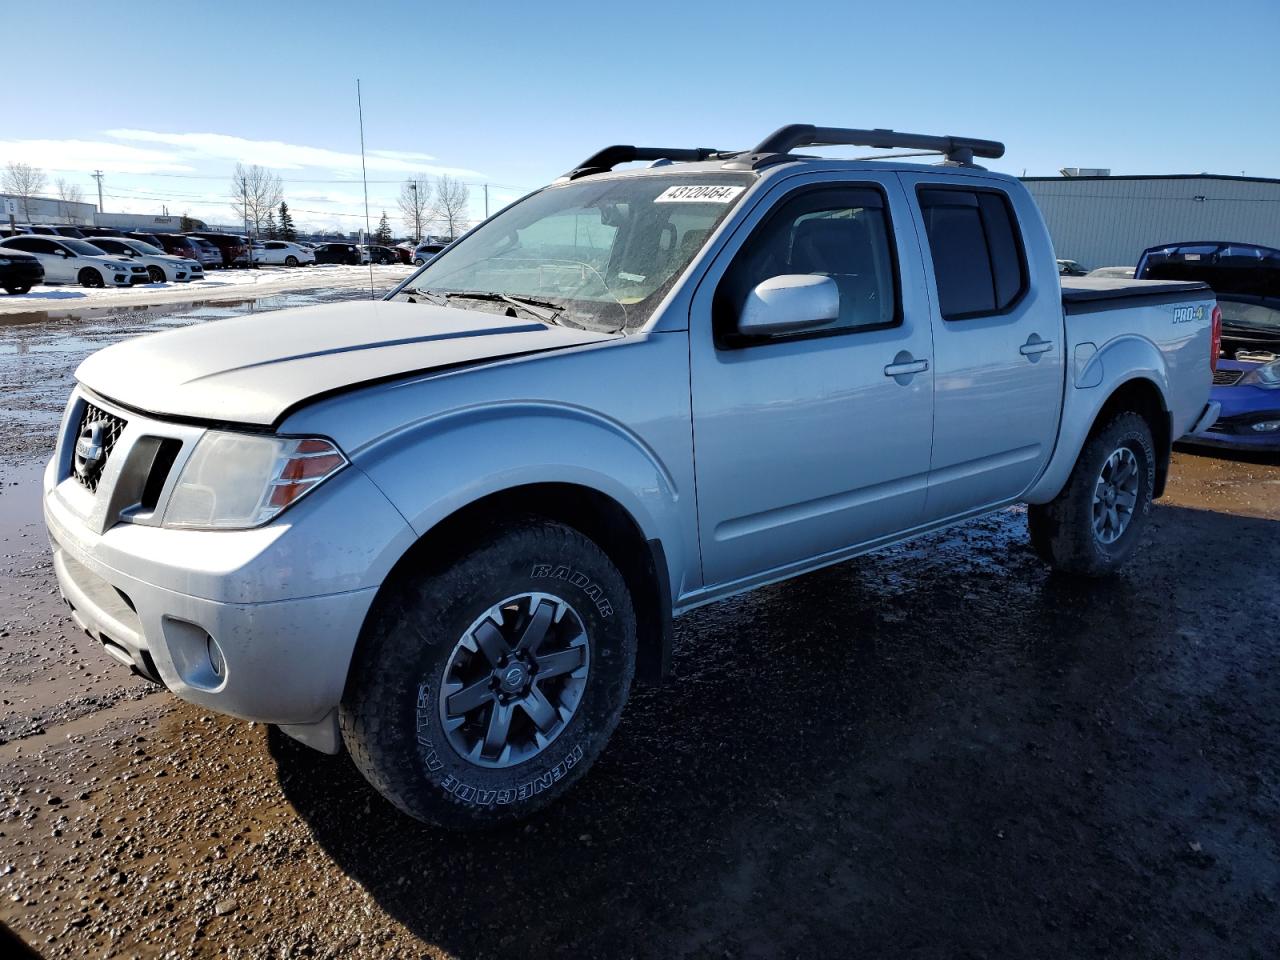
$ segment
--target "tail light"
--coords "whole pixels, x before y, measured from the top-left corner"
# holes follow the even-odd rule
[[[1211,314],[1211,371],[1216,372],[1221,349],[1222,335],[1222,313],[1220,308],[1216,303]]]

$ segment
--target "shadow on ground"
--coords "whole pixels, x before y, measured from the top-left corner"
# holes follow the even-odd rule
[[[274,733],[269,741],[287,795],[329,855],[414,933],[456,955],[719,956],[831,955],[842,956],[1275,956],[1279,954],[1280,854],[1275,826],[1280,812],[1280,637],[1275,581],[1280,542],[1277,522],[1158,506],[1142,559],[1118,580],[1082,583],[1048,575],[1025,546],[1022,514],[1009,512],[913,544],[698,611],[678,622],[676,676],[662,688],[638,689],[606,754],[565,800],[524,824],[480,834],[442,834],[405,818],[369,790],[346,758],[323,758]]]

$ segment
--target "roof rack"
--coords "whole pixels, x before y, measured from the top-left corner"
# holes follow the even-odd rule
[[[973,167],[974,156],[998,158],[1004,155],[1004,145],[996,141],[963,137],[901,133],[886,129],[865,130],[848,128],[820,127],[809,124],[790,124],[775,130],[750,152],[722,151],[712,148],[669,148],[614,145],[606,147],[589,157],[556,181],[565,182],[589,175],[611,171],[618,164],[637,161],[695,162],[710,159],[725,159],[724,168],[750,170],[787,160],[793,148],[805,146],[862,146],[883,149],[906,149],[944,155],[949,163]]]
[[[721,152],[713,148],[673,148],[639,147],[631,145],[614,145],[604,148],[586,159],[578,166],[561,177],[559,181],[565,181],[592,174],[611,171],[618,164],[636,161],[655,160],[683,161],[688,162],[705,160],[717,155]]]
[[[774,131],[752,150],[727,162],[724,167],[735,169],[753,169],[785,160],[792,149],[803,146],[861,146],[885,149],[903,148],[943,154],[950,163],[972,167],[974,156],[998,158],[1004,155],[1004,145],[996,141],[963,137],[901,133],[886,129],[863,129],[820,127],[808,124],[791,124]]]

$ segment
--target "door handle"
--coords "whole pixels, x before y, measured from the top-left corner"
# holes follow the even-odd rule
[[[888,365],[884,368],[884,376],[889,377],[895,377],[910,376],[927,371],[929,366],[928,361],[924,359],[918,360],[906,360],[895,358],[895,362]]]
[[[1040,355],[1052,349],[1054,345],[1052,341],[1041,340],[1036,334],[1032,334],[1028,341],[1019,348],[1019,352],[1025,356],[1031,357]]]

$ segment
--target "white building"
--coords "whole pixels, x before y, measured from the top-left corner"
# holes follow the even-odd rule
[[[1075,260],[1087,268],[1135,265],[1142,252],[1149,247],[1181,241],[1232,241],[1280,248],[1280,180],[1239,176],[1195,174],[1191,175],[1026,177],[1023,181],[1041,208],[1059,258]]]
[[[23,198],[8,194],[0,193],[0,201],[15,200],[17,205],[16,223],[60,225],[93,225],[97,207],[91,203],[63,201],[55,198],[39,197]],[[0,202],[0,209],[5,205]],[[9,220],[5,217],[5,225]]]

